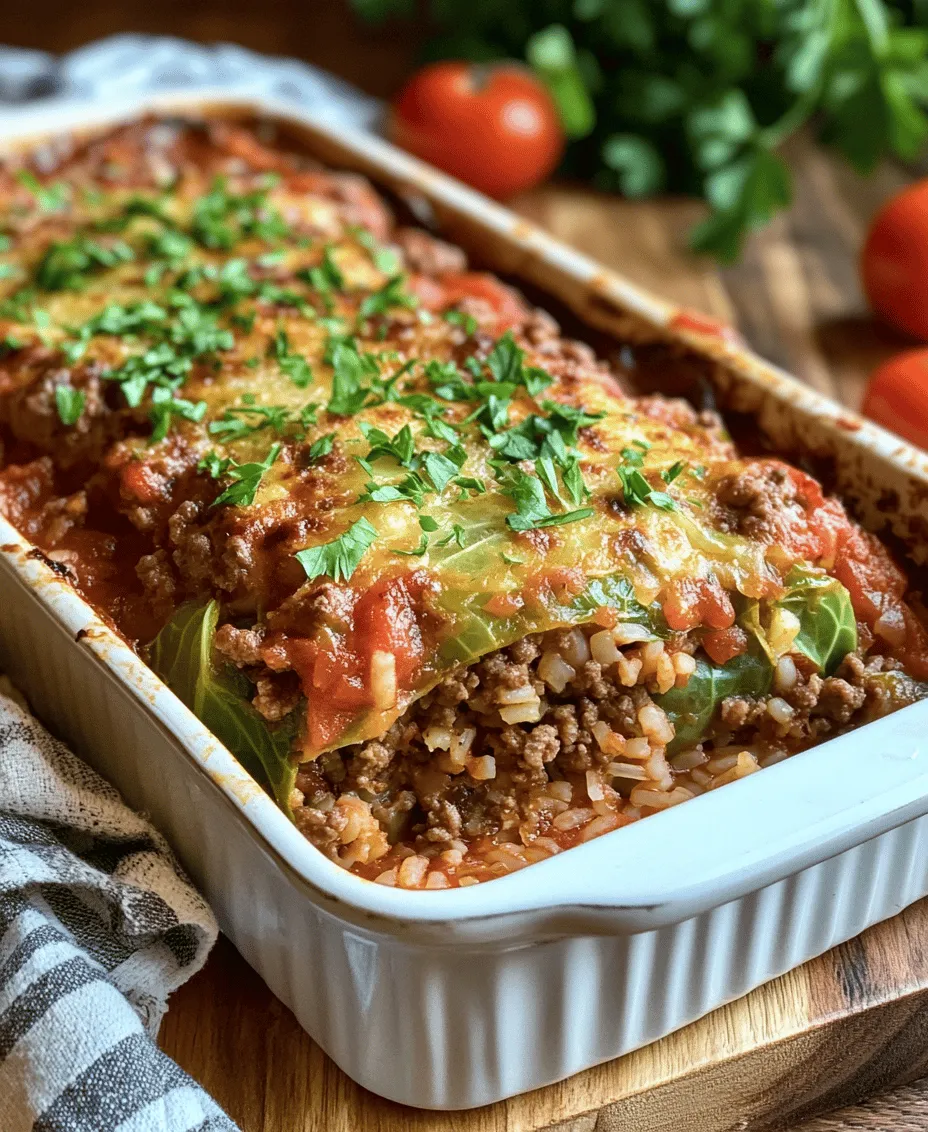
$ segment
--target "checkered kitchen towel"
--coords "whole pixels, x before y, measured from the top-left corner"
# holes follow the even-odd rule
[[[0,1129],[4,1132],[190,1132],[194,1130],[234,1132],[235,1126],[206,1094],[153,1043],[168,995],[201,967],[218,933],[212,913],[181,872],[162,837],[122,802],[116,791],[40,726],[4,678],[0,677]]]

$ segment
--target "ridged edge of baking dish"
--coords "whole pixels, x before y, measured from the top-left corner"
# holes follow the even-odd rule
[[[175,739],[259,841],[312,899],[341,917],[391,935],[419,935],[433,942],[490,939],[515,941],[544,934],[636,932],[679,922],[807,868],[928,812],[928,702],[920,703],[726,787],[486,885],[443,892],[411,892],[373,885],[338,868],[309,844],[225,749],[8,524],[0,520],[0,553],[4,563],[75,636],[75,648],[85,648]],[[732,407],[755,414],[761,427],[784,449],[802,448],[833,460],[837,481],[871,526],[889,525],[917,558],[928,554],[928,458],[762,361],[736,343],[670,327],[677,308],[643,292],[493,203],[372,136],[330,127],[275,101],[225,98],[220,91],[158,95],[117,105],[32,108],[0,114],[0,146],[34,145],[66,130],[85,135],[147,113],[267,117],[302,135],[312,153],[332,165],[356,169],[391,188],[427,199],[445,233],[503,270],[546,289],[593,326],[644,341],[680,343],[713,366],[713,381]]]

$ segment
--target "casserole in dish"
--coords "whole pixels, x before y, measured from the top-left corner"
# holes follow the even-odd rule
[[[713,945],[713,959],[707,969],[690,971],[688,987],[664,989],[661,1008],[642,1012],[640,996],[661,975],[650,955],[655,927],[674,923],[719,904],[728,910],[701,925],[714,933],[737,906],[729,901],[919,814],[924,785],[918,758],[906,760],[901,771],[898,754],[916,754],[917,719],[924,713],[917,705],[801,757],[802,773],[793,772],[794,762],[772,767],[767,775],[792,797],[793,812],[784,816],[773,783],[767,789],[740,781],[731,791],[738,800],[723,805],[716,800],[728,791],[709,792],[694,805],[630,825],[599,844],[591,842],[560,856],[558,835],[589,828],[594,835],[662,807],[675,790],[689,797],[710,784],[694,776],[703,766],[719,775],[756,768],[758,761],[772,761],[789,743],[769,743],[775,735],[780,741],[793,727],[798,746],[812,737],[811,715],[803,716],[784,696],[769,696],[771,689],[788,695],[798,675],[784,662],[800,653],[800,677],[842,700],[832,722],[842,725],[871,698],[863,684],[831,675],[857,645],[853,627],[841,611],[850,602],[842,583],[820,570],[823,565],[839,573],[842,563],[863,563],[853,540],[863,537],[852,531],[839,508],[829,511],[828,530],[846,533],[815,543],[822,537],[806,517],[823,509],[820,500],[810,503],[811,483],[769,461],[750,465],[770,472],[765,486],[752,494],[743,481],[748,466],[740,463],[711,423],[682,408],[654,410],[655,402],[629,401],[610,389],[606,371],[597,371],[589,355],[575,350],[566,367],[564,346],[544,327],[518,342],[497,322],[508,316],[505,305],[487,312],[479,306],[432,300],[428,276],[407,290],[394,275],[358,285],[352,276],[351,248],[330,240],[320,260],[314,248],[306,263],[288,265],[306,277],[314,296],[323,295],[332,308],[314,311],[314,324],[325,323],[328,340],[316,358],[307,344],[294,348],[295,328],[279,310],[260,348],[239,364],[273,365],[276,380],[303,390],[312,382],[309,364],[329,366],[335,374],[327,391],[329,417],[352,418],[332,435],[319,430],[314,414],[296,417],[297,439],[308,450],[309,481],[319,474],[312,469],[327,464],[338,471],[338,458],[355,444],[365,476],[360,489],[345,482],[345,475],[355,475],[352,467],[334,486],[326,484],[323,511],[337,523],[304,526],[296,534],[300,541],[290,546],[288,532],[274,534],[273,546],[285,545],[287,560],[303,567],[307,582],[288,583],[282,600],[274,586],[260,588],[260,573],[235,578],[229,586],[218,583],[230,595],[218,649],[254,676],[257,711],[286,727],[300,688],[275,676],[292,676],[302,662],[273,665],[282,645],[295,637],[293,622],[285,620],[288,602],[305,591],[297,588],[326,575],[331,582],[308,593],[325,615],[299,634],[301,642],[311,641],[309,658],[303,657],[302,687],[309,692],[309,724],[300,733],[302,752],[314,769],[323,765],[324,783],[307,774],[296,782],[278,774],[278,797],[295,808],[324,816],[301,824],[341,865],[374,866],[384,894],[354,877],[340,876],[333,865],[327,872],[319,858],[310,866],[317,907],[338,896],[343,935],[341,962],[317,939],[313,944],[332,966],[326,968],[327,976],[342,967],[360,998],[342,1018],[333,1020],[328,986],[308,992],[305,979],[295,979],[292,958],[283,964],[285,976],[270,957],[283,943],[274,930],[247,928],[230,914],[230,932],[278,993],[289,978],[295,984],[284,993],[306,1025],[352,1074],[381,1093],[416,1103],[450,1105],[478,1103],[552,1078],[631,1047],[785,968],[779,965],[813,954],[843,936],[827,934],[836,923],[804,925],[793,939],[765,942],[761,961],[722,979],[716,956],[725,954],[726,944]],[[110,540],[83,548],[68,541],[68,509],[87,508],[84,500],[46,488],[41,479],[50,466],[54,474],[66,474],[80,463],[79,445],[96,443],[95,420],[112,429],[114,417],[131,420],[96,468],[98,490],[106,495],[106,472],[116,472],[116,496],[156,512],[158,469],[148,455],[171,437],[196,435],[202,451],[190,440],[186,458],[174,442],[172,473],[165,477],[162,452],[161,477],[180,481],[192,468],[211,493],[198,499],[194,490],[180,505],[187,508],[187,520],[197,518],[197,506],[214,527],[217,504],[223,515],[263,507],[265,536],[275,525],[267,522],[268,509],[281,499],[280,480],[292,466],[289,453],[278,462],[285,442],[293,438],[283,434],[264,451],[206,447],[206,436],[252,444],[260,430],[247,423],[261,410],[278,409],[281,384],[274,386],[274,402],[246,400],[214,373],[194,374],[189,389],[173,379],[186,374],[184,352],[193,338],[198,358],[237,347],[220,336],[230,332],[203,317],[201,285],[230,289],[238,296],[274,287],[285,308],[308,303],[306,295],[280,297],[281,279],[250,274],[247,264],[227,257],[221,263],[163,264],[193,231],[203,249],[226,242],[223,226],[240,225],[236,235],[251,237],[262,224],[265,228],[279,223],[263,196],[264,188],[202,184],[192,198],[192,221],[171,215],[171,206],[121,194],[117,212],[95,217],[94,235],[66,232],[67,239],[46,242],[30,265],[43,292],[63,295],[71,310],[72,290],[93,298],[86,276],[106,276],[126,287],[137,281],[120,277],[121,265],[135,264],[139,240],[158,245],[157,256],[148,256],[148,271],[186,273],[167,303],[177,305],[176,320],[140,353],[131,346],[152,324],[163,328],[165,304],[152,303],[150,294],[86,312],[84,318],[64,317],[56,308],[37,320],[34,309],[28,313],[46,339],[36,348],[14,336],[7,348],[22,360],[23,385],[32,397],[35,366],[48,361],[42,352],[61,350],[54,331],[63,324],[68,328],[64,346],[75,372],[110,381],[115,373],[130,410],[142,404],[136,393],[150,385],[165,392],[144,402],[145,418],[150,418],[143,437],[137,422],[122,406],[111,414],[93,411],[102,398],[97,384],[50,377],[50,396],[54,398],[58,420],[48,441],[43,468],[29,467],[34,461],[17,464],[23,502],[16,513],[19,524],[45,543],[51,567],[72,572],[128,635],[147,639],[147,631],[132,632],[133,583],[111,548],[114,542],[132,553],[123,529],[98,532]],[[482,989],[470,986],[470,1009],[480,1004],[482,1028],[497,1011],[526,1010],[511,1001],[533,969],[531,997],[539,993],[540,981],[551,978],[551,963],[567,965],[550,990],[568,1013],[582,1007],[588,992],[602,1002],[601,970],[585,986],[566,989],[564,979],[590,940],[571,939],[574,932],[611,929],[634,931],[616,952],[616,941],[604,937],[596,962],[620,960],[629,967],[624,984],[625,1003],[579,1041],[564,1014],[564,1031],[529,1060],[528,1045],[514,1057],[503,1030],[494,1036],[498,1043],[492,1066],[475,1049],[463,1073],[456,1066],[469,1038],[464,1003],[453,1003],[463,965],[474,966],[459,950],[445,951],[448,936],[470,937],[496,959],[468,981],[482,981]],[[826,408],[809,399],[776,419],[770,408],[777,379],[752,368],[735,350],[704,348],[707,374],[735,407],[766,409],[767,429],[792,449],[797,438],[819,453],[831,441],[839,485],[865,507],[885,498],[886,491],[897,491],[896,535],[915,545],[924,497],[915,478],[905,470],[903,449],[880,466],[879,447],[889,442],[873,433],[874,451],[850,434],[845,440],[825,423]],[[357,292],[365,334],[381,332],[390,347],[390,320],[378,321],[390,305],[407,314],[418,299],[414,322],[399,320],[410,333],[433,335],[427,366],[433,363],[447,367],[431,382],[435,395],[398,382],[399,370],[414,373],[409,357],[388,360],[398,363],[385,379],[380,373],[358,379],[373,351],[360,349],[344,332],[344,292]],[[490,511],[499,522],[493,524],[490,540],[503,536],[501,545],[493,545],[507,569],[494,572],[485,559],[471,563],[464,601],[419,604],[411,599],[411,580],[418,571],[386,565],[388,551],[407,558],[411,552],[435,565],[441,597],[455,592],[448,580],[470,547],[466,532],[474,528],[474,520],[449,522],[450,506],[442,502],[442,488],[453,482],[456,491],[455,508],[466,508],[474,500],[484,517]],[[466,773],[469,793],[449,795],[433,783],[420,787],[415,767],[397,767],[401,777],[396,797],[376,787],[366,791],[355,763],[365,766],[370,753],[365,741],[378,740],[398,720],[407,730],[416,726],[428,753],[416,760],[419,769],[436,750],[436,762],[461,757],[462,767],[437,764],[444,778]],[[444,677],[443,649],[478,632],[482,644],[452,658],[458,665],[516,642],[522,653],[488,660],[479,675],[485,685],[497,675],[499,680],[490,686],[493,704],[479,704],[480,690],[465,710],[476,713],[476,728],[467,719],[401,718],[415,708],[414,697],[426,693],[421,704],[430,709],[428,679]],[[183,669],[190,666],[182,651],[185,638],[201,641],[213,631],[212,613],[205,606],[176,609],[175,593],[190,582],[181,572],[181,579],[150,562],[137,573],[143,585],[150,574],[154,581],[139,605],[144,615],[157,614],[159,591],[168,591],[166,614],[173,619],[155,642],[152,661],[184,692]],[[746,708],[732,701],[718,721],[712,704],[694,709],[693,702],[660,699],[681,692],[694,677],[703,678],[704,688],[723,680],[710,666],[721,669],[739,657],[742,664],[757,663],[763,686],[753,686],[751,704],[763,708],[767,733],[752,734],[747,746],[739,733],[749,722],[736,714]],[[618,285],[610,295],[611,285],[595,288],[593,308],[603,317],[624,320],[623,335],[656,350],[662,337],[672,340],[663,327],[668,314]],[[389,903],[398,895],[388,889],[402,885],[427,884],[433,875],[447,884],[480,880],[509,871],[507,856],[526,864],[525,850],[538,849],[535,859],[555,854],[525,873],[486,886],[501,895],[467,905],[472,892],[422,894],[441,903],[431,908]],[[919,652],[916,624],[906,606],[896,602],[870,618],[881,655],[894,653],[918,676]],[[648,591],[640,571],[632,589],[607,590],[615,572],[615,549],[624,531],[659,548],[651,556],[652,594],[659,612],[650,613],[642,594]],[[520,272],[531,281],[558,279],[563,298],[576,302],[568,275],[552,276],[558,256],[534,233],[522,231],[498,256],[471,238],[477,252],[505,267],[517,244],[536,246]],[[552,719],[567,719],[571,693],[608,705],[599,718],[582,721],[607,759],[597,759],[591,766],[576,742],[571,750],[563,732],[543,720],[552,711]],[[791,645],[809,632],[801,623],[809,589],[822,585],[835,628],[827,651],[816,657]],[[448,209],[446,220],[476,223],[475,207],[485,210],[488,223],[501,221],[501,211],[474,202],[466,192],[427,174],[423,188]],[[411,1033],[402,1016],[391,1021],[390,996],[397,1002],[410,1001],[409,977],[415,972],[422,985],[415,992],[449,998],[447,1011],[431,1011]],[[622,728],[608,712],[610,695],[591,686],[593,679],[612,667],[624,687],[641,690],[632,704],[634,718]],[[417,166],[366,139],[359,150],[343,145],[338,164],[369,165],[364,148],[382,153],[381,179],[396,184],[397,174],[411,175]],[[155,702],[181,710],[109,634],[98,636],[99,625],[81,641],[127,663],[144,689],[156,688]],[[357,569],[368,590],[380,594],[374,608],[387,608],[387,625],[359,640],[358,624],[371,622],[372,613],[356,612],[363,604],[356,596],[346,610],[346,586]],[[530,791],[528,801],[506,794],[506,775],[517,781],[517,772],[530,768],[535,754],[540,767],[552,764],[554,773],[544,775],[546,803]],[[435,322],[416,313],[432,304],[437,315],[451,308],[456,319],[440,321],[443,338],[467,349],[470,376],[435,351]],[[529,752],[527,743],[515,752],[512,766],[500,757],[500,743],[511,746],[513,729],[524,735],[522,724],[536,725],[531,737],[558,740],[562,749],[545,759],[546,751]],[[739,496],[748,493],[753,503],[747,505],[775,518],[763,528],[764,539],[744,538],[743,519],[724,514],[720,525],[719,505],[737,513]],[[359,672],[368,681],[353,701],[342,684],[329,686],[327,673],[337,671],[346,654],[354,664],[361,657]],[[36,444],[35,401],[17,405],[12,397],[16,441]],[[690,963],[688,948],[698,920],[672,928],[668,955],[688,957],[673,963]],[[145,803],[175,832],[186,819],[176,810],[176,798],[158,803],[144,786]],[[550,601],[538,600],[538,561],[543,561],[549,591],[555,569],[563,591]],[[889,699],[916,699],[918,691],[906,675],[891,675]],[[480,793],[479,783],[502,779],[502,803],[485,822],[488,796]],[[479,731],[481,743],[496,743],[495,756],[474,756],[462,748],[467,731]],[[193,873],[204,876],[208,895],[218,904],[221,916],[235,899],[226,894],[213,895],[219,878],[211,868]],[[411,812],[393,804],[401,794],[415,793],[411,828],[390,829],[396,815]],[[33,577],[50,568],[9,551],[18,577]],[[777,546],[781,559],[779,573],[757,564],[757,548]],[[86,608],[48,579],[49,598],[75,612]],[[381,1038],[380,1056],[365,1059],[358,1027]],[[120,333],[133,335],[128,352],[105,353],[117,322]],[[413,1066],[420,1065],[426,1048],[436,1067],[428,1081],[414,1081]],[[233,794],[242,778],[224,760],[218,779]],[[495,454],[492,479],[475,468],[484,444]],[[115,602],[106,598],[106,555],[115,567],[118,584]],[[516,946],[539,930],[556,937],[542,947],[526,949]],[[538,397],[544,391],[543,413],[520,414],[520,399]],[[376,521],[368,520],[365,514],[346,522],[346,504],[377,509]],[[254,332],[255,312],[234,310],[244,335]],[[870,901],[875,910],[892,906],[899,894],[884,890]],[[428,440],[410,429],[404,412],[426,419]],[[388,525],[391,545],[374,550],[377,522]],[[617,481],[613,459],[605,469],[597,466],[595,452],[622,456]],[[380,461],[406,466],[401,478],[383,479]],[[404,656],[400,640],[419,639],[417,665]],[[8,636],[17,637],[17,622],[28,615],[18,607],[10,606]],[[305,188],[309,207],[326,196],[320,181]],[[318,131],[312,144],[326,158],[335,143]],[[340,652],[322,647],[320,640],[342,635],[349,646]],[[293,829],[274,825],[274,835],[286,841],[292,865]],[[488,847],[477,839],[517,829],[520,838],[504,838]],[[588,640],[586,635],[565,627],[600,618]],[[264,907],[279,916],[285,902],[268,892]],[[342,744],[350,746],[347,760],[335,764],[327,757]],[[272,272],[276,252],[263,252],[258,267]],[[719,577],[729,578],[728,589],[746,600],[736,610]],[[448,711],[468,697],[479,685],[471,683],[453,704],[439,702]],[[218,578],[224,563],[217,557],[205,559],[212,576]],[[266,816],[264,801],[253,791],[247,803]],[[395,968],[396,980],[383,987],[384,962]],[[874,762],[872,744],[887,745],[885,760]],[[54,191],[53,185],[28,185],[33,196]],[[387,939],[388,928],[406,938],[405,948]],[[785,515],[800,516],[798,542]],[[883,566],[889,592],[902,584]],[[475,618],[469,598],[479,593],[481,616]],[[598,540],[602,530],[612,534],[607,554]],[[340,674],[351,687],[357,673],[343,666]],[[717,731],[735,732],[734,751]],[[646,553],[631,555],[633,577]],[[188,698],[202,710],[205,697],[195,691]],[[386,504],[406,518],[383,518]],[[525,312],[510,314],[519,334]],[[786,892],[760,902],[778,907]],[[685,787],[669,776],[692,773]],[[667,763],[665,752],[685,760],[676,766]],[[395,640],[388,635],[397,622],[404,630]],[[158,517],[140,516],[137,531]],[[307,217],[307,225],[324,225],[324,217]],[[171,418],[187,419],[175,435]],[[431,939],[435,954],[414,941]],[[195,532],[200,544],[209,534],[203,526]],[[375,245],[366,269],[377,268]],[[133,131],[115,136],[126,147]],[[248,532],[237,529],[230,537],[248,540]],[[595,582],[595,601],[582,605]],[[305,848],[298,855],[302,869],[308,866]],[[585,686],[571,689],[572,682],[582,674]],[[390,1065],[384,1065],[383,1048],[391,1048]],[[520,476],[542,486],[530,491]],[[189,827],[180,835],[181,845],[189,843]],[[53,513],[58,518],[54,536],[49,532]],[[437,254],[434,244],[415,254]],[[224,137],[248,138],[226,128]],[[535,460],[534,474],[526,470],[525,460]],[[331,788],[349,778],[340,795]],[[364,209],[365,201],[356,195],[352,205]],[[466,425],[477,425],[476,437],[465,432]],[[589,546],[600,555],[591,567]],[[502,739],[492,737],[493,716]],[[501,1000],[491,1011],[488,994]],[[500,405],[511,400],[514,417]],[[693,482],[682,494],[678,480]],[[558,878],[568,883],[568,891],[558,890]],[[703,582],[694,598],[690,583]],[[541,537],[539,533],[554,530],[558,538]],[[168,381],[150,375],[156,371],[168,374]],[[454,564],[442,577],[442,561]],[[911,874],[919,894],[921,875]],[[134,219],[142,217],[144,227],[137,232]],[[684,361],[699,359],[695,347]],[[378,428],[390,416],[390,431]],[[747,406],[752,393],[761,405]],[[658,827],[652,835],[641,832],[651,825]],[[465,402],[464,412],[456,412],[456,402]],[[818,719],[828,719],[829,711],[818,711]],[[426,407],[444,402],[441,412]],[[761,828],[765,820],[771,831],[767,837]],[[536,364],[544,354],[549,368]],[[402,579],[401,592],[389,587]],[[857,807],[861,794],[870,804]],[[364,803],[363,813],[356,812],[355,803]],[[513,824],[505,816],[517,809]],[[707,734],[708,721],[719,729]],[[155,209],[165,209],[167,224]],[[853,589],[854,572],[845,575]],[[323,815],[338,813],[338,823]],[[448,816],[449,808],[457,810],[457,819]],[[368,918],[376,912],[389,920]],[[574,804],[579,789],[583,805]],[[601,617],[619,609],[620,616]],[[562,631],[553,641],[546,634]],[[253,875],[254,862],[243,873]],[[682,977],[685,967],[679,967],[675,977]],[[115,776],[123,785],[126,773]]]

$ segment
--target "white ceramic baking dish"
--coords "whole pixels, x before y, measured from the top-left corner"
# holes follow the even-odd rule
[[[226,933],[307,1030],[350,1076],[379,1094],[412,1105],[444,1109],[477,1106],[547,1083],[652,1041],[886,918],[928,893],[928,701],[740,781],[492,883],[448,892],[405,891],[373,885],[342,870],[313,849],[220,744],[11,527],[0,519],[0,660],[29,695],[37,711],[161,828],[213,906]],[[185,95],[120,106],[19,111],[0,116],[0,136],[8,146],[111,124],[144,110],[266,115],[300,134],[308,150],[337,166],[360,169],[382,184],[427,198],[442,228],[491,266],[544,287],[597,327],[635,338],[681,344],[702,362],[724,404],[750,413],[778,444],[829,459],[843,493],[872,524],[889,524],[917,559],[928,555],[928,459],[727,342],[671,329],[674,308],[644,294],[505,211],[372,137],[333,130],[280,106]]]

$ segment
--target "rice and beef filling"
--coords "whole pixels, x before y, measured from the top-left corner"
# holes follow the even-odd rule
[[[675,750],[673,722],[653,698],[690,682],[700,645],[693,635],[677,634],[667,641],[653,640],[639,624],[620,624],[610,629],[594,624],[530,636],[450,674],[406,711],[382,737],[326,753],[300,767],[293,801],[296,824],[316,846],[339,863],[382,884],[434,888],[471,884],[512,871],[768,766],[815,743],[915,701],[925,692],[892,658],[850,653],[833,676],[822,676],[799,655],[780,658],[769,696],[733,696],[722,699],[703,741]],[[240,664],[255,660],[256,637],[228,627],[216,637],[226,656]],[[256,677],[258,705],[266,678]]]

